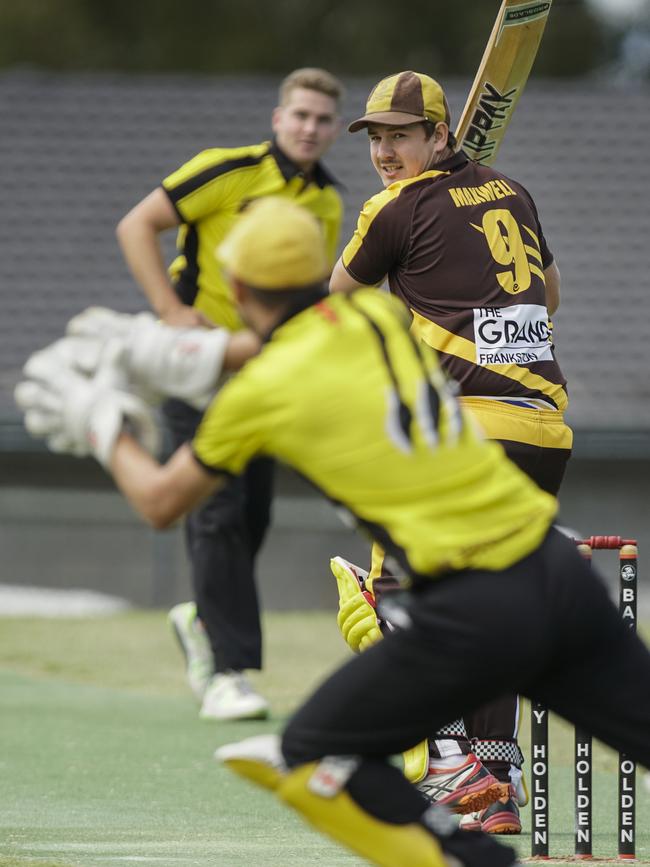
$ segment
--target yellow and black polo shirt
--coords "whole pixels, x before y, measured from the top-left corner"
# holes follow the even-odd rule
[[[556,500],[539,489],[506,458],[499,444],[483,439],[450,392],[434,352],[410,334],[410,314],[399,301],[386,293],[363,289],[349,295],[331,295],[295,315],[277,328],[262,350],[221,391],[207,411],[192,444],[198,462],[210,471],[239,475],[255,455],[273,455],[294,468],[366,528],[411,575],[431,576],[446,570],[469,568],[502,569],[529,553],[542,539],[556,511]]]
[[[376,285],[388,275],[390,290],[407,304],[414,314],[413,330],[422,340],[440,352],[442,366],[460,386],[463,395],[522,398],[544,402],[548,407],[563,410],[567,404],[566,381],[554,356],[545,297],[544,271],[553,261],[531,196],[521,185],[490,168],[470,161],[462,151],[421,175],[391,185],[365,203],[354,235],[343,252],[342,262],[352,277],[361,284]]]
[[[272,142],[237,148],[214,148],[202,152],[163,180],[162,185],[182,221],[177,238],[178,255],[170,267],[170,272],[182,301],[197,307],[214,323],[236,331],[243,325],[235,308],[230,289],[215,258],[215,250],[232,227],[239,214],[250,201],[267,195],[288,196],[312,213],[322,224],[329,257],[333,265],[335,260],[343,210],[335,179],[319,163],[308,179]]]

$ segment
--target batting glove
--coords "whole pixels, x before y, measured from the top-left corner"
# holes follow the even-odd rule
[[[216,392],[231,333],[225,329],[179,329],[161,323],[149,312],[133,315],[118,313],[107,308],[91,307],[68,322],[67,333],[103,342],[112,338],[120,338],[125,348],[123,362],[130,384],[151,403],[163,397],[175,397],[183,399],[199,409],[205,408]]]
[[[337,624],[345,640],[354,652],[360,653],[381,639],[382,635],[375,608],[375,598],[371,591],[367,589],[365,582],[368,576],[366,571],[350,563],[341,557],[335,557],[330,562],[331,570],[337,581],[339,596],[339,609],[337,617]]]
[[[108,343],[104,349],[92,377],[85,376],[69,362],[70,346],[67,338],[32,355],[23,368],[26,380],[18,384],[14,393],[17,404],[25,413],[25,425],[31,436],[44,439],[51,451],[69,453],[79,457],[92,455],[104,466],[108,468],[116,440],[126,424],[147,451],[155,455],[159,446],[159,433],[150,409],[142,399],[120,388],[124,383],[120,359],[123,349],[119,342]]]

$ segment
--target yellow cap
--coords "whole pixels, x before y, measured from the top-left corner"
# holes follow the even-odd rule
[[[325,279],[329,270],[322,231],[316,219],[306,210],[287,199],[279,197],[265,197],[250,204],[217,250],[217,257],[228,272],[245,284],[258,289],[273,290],[294,289],[319,283]]]

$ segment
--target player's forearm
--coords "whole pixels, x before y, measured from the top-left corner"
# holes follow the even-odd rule
[[[251,330],[244,330],[231,334],[225,353],[223,363],[223,369],[229,371],[238,371],[249,359],[258,354],[262,346],[260,338]]]
[[[164,481],[164,467],[147,454],[135,439],[127,433],[123,433],[117,440],[110,463],[110,469],[117,486],[134,509],[148,524],[157,529],[165,529],[175,522],[180,516],[166,496]]]
[[[126,263],[134,278],[142,289],[152,308],[161,318],[165,318],[172,309],[179,307],[181,303],[168,276],[158,238],[158,233],[153,227],[139,220],[132,214],[127,214],[119,223],[116,232],[117,238]]]
[[[128,433],[122,433],[117,441],[110,460],[110,470],[119,489],[138,514],[155,529],[166,529],[194,508],[223,484],[223,477],[209,473],[195,459],[189,444],[180,447],[165,464],[161,465],[140,447],[139,443]]]

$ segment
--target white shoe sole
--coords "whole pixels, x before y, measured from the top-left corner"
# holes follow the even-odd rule
[[[224,745],[216,750],[214,757],[217,761],[227,766],[230,770],[271,790],[275,790],[279,786],[286,774],[287,770],[280,748],[280,739],[278,735],[270,734],[252,737],[238,743]]]
[[[264,719],[268,717],[269,713],[269,704],[265,701],[261,699],[245,705],[242,703],[237,707],[222,710],[202,707],[199,713],[200,718],[206,720],[216,720],[220,721],[258,719]]]

